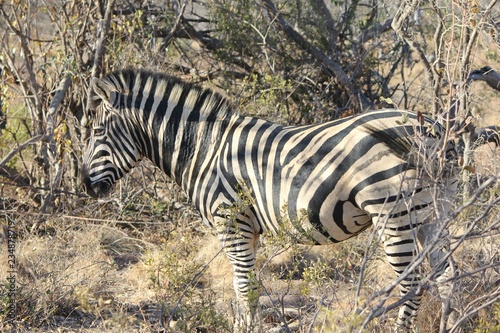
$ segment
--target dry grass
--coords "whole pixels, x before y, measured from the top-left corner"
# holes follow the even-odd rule
[[[121,184],[116,196],[120,199],[104,202],[86,201],[87,209],[78,208],[66,215],[49,217],[34,213],[5,211],[2,218],[14,223],[19,238],[15,241],[17,265],[16,318],[19,332],[60,330],[70,332],[144,332],[159,331],[163,326],[169,332],[231,332],[233,291],[232,282],[232,269],[220,249],[217,237],[202,225],[182,193],[146,165]],[[355,301],[362,261],[370,238],[370,231],[340,244],[318,247],[291,245],[271,237],[264,237],[258,260],[261,282],[261,301],[269,305],[265,298],[270,295],[277,304],[281,299],[287,304],[264,310],[263,323],[266,330],[276,326],[285,318],[289,328],[297,332],[354,332],[382,297],[377,298],[365,307],[361,315],[356,315],[356,304],[361,307],[372,294],[392,283],[394,276],[380,248],[366,266],[359,299]],[[483,235],[466,240],[457,251],[455,257],[463,278],[459,279],[457,298],[465,313],[481,297],[498,289],[500,279],[496,268],[485,267],[499,261],[498,206],[477,226],[475,232]],[[432,286],[425,294],[416,323],[419,332],[435,332],[439,326],[441,304]],[[488,307],[464,321],[464,332],[472,331],[474,327],[488,327],[486,323],[495,323],[500,318]],[[367,332],[390,332],[397,311],[391,311],[368,324]],[[469,216],[476,216],[488,200],[485,196],[484,202],[473,207],[455,222],[452,232],[458,236],[466,230]],[[155,178],[158,183],[151,196],[134,190],[141,179],[146,183]],[[7,281],[7,246],[0,246],[0,280]],[[484,166],[496,167],[497,154],[489,156]],[[386,305],[399,300],[395,289],[387,298]],[[9,301],[3,288],[0,297],[4,305]],[[498,195],[498,187],[489,192],[490,199]],[[497,224],[497,229],[486,232],[493,222]],[[8,329],[6,322],[2,321],[0,329]],[[152,195],[156,195],[164,201],[154,200]],[[96,220],[99,215],[105,219]]]

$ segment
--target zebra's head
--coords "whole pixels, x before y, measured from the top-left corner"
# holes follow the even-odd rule
[[[95,118],[92,123],[90,139],[83,156],[82,175],[82,181],[88,194],[94,197],[104,196],[110,191],[114,184],[136,165],[142,157],[138,147],[130,133],[131,127],[124,114],[126,112],[123,101],[127,94],[124,85],[114,77],[109,76],[101,80],[96,78],[91,81],[91,87],[93,91],[92,99],[96,106]]]

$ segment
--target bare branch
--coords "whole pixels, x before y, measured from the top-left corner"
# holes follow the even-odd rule
[[[387,31],[391,30],[393,19],[391,18],[392,19],[388,19],[382,24],[378,24],[364,31],[360,36],[358,40],[360,42],[366,42]]]
[[[44,138],[46,143],[46,148],[41,150],[42,159],[47,166],[51,190],[44,199],[44,202],[41,211],[46,212],[49,204],[51,206],[54,190],[59,188],[62,175],[61,161],[58,157],[56,142],[54,138],[54,131],[57,126],[57,112],[71,83],[71,75],[67,73],[61,81],[54,97],[51,102],[48,110],[46,114],[46,130]]]
[[[462,323],[472,316],[476,315],[480,310],[488,307],[493,304],[497,303],[500,298],[500,286],[492,293],[488,293],[479,297],[474,301],[472,302],[474,306],[470,306],[467,312],[459,318],[459,319],[449,331],[450,333],[455,332],[460,327]],[[484,303],[478,306],[477,304],[481,301],[485,301]]]
[[[392,22],[392,27],[396,33],[402,40],[408,44],[413,51],[417,53],[419,57],[422,62],[427,73],[430,76],[433,83],[437,80],[437,76],[432,66],[426,56],[420,45],[420,43],[416,41],[414,35],[406,33],[403,28],[408,19],[417,9],[420,3],[420,0],[413,0],[409,5],[404,5],[399,9],[394,18]],[[434,107],[433,114],[438,114],[438,107],[436,103],[433,103]]]
[[[471,53],[474,46],[480,30],[482,28],[485,21],[491,11],[494,7],[498,0],[491,0],[490,2],[484,11],[480,19],[480,22],[476,23],[476,24],[472,32],[468,42],[466,46],[466,49],[462,58],[462,64],[463,68],[468,68],[464,66],[469,65]]]
[[[97,77],[100,75],[102,68],[102,58],[103,60],[105,50],[104,43],[107,37],[110,26],[111,19],[114,6],[115,0],[108,0],[104,17],[101,23],[100,31],[100,35],[97,43],[91,77]]]
[[[324,0],[309,0],[310,5],[314,10],[320,17],[323,22],[322,23],[325,27],[325,31],[331,32],[330,42],[329,40],[330,45],[329,46],[333,49],[335,41],[337,37],[337,30],[335,27],[335,22],[329,10],[326,5]]]
[[[171,41],[175,35],[180,26],[181,21],[184,16],[185,8],[186,10],[187,0],[183,1],[183,2],[178,14],[175,22],[170,31],[167,35],[164,40],[161,44],[161,47],[164,48],[168,45],[169,45]]]
[[[33,120],[37,119],[40,121],[43,116],[42,107],[42,102],[40,98],[40,86],[36,79],[36,74],[33,65],[33,59],[32,52],[30,48],[28,32],[21,29],[25,22],[21,22],[16,13],[15,8],[13,11],[15,19],[12,19],[4,10],[3,6],[0,6],[0,13],[3,17],[9,28],[13,32],[18,36],[24,56],[24,64],[28,73],[28,81],[31,87],[31,92],[25,96],[28,96],[34,101],[33,108],[31,103],[26,103],[32,114]],[[15,65],[9,55],[7,56],[11,63],[9,66],[15,71]],[[38,132],[42,133],[42,125],[39,121],[37,128]],[[21,82],[23,78],[19,75],[18,75]],[[26,85],[22,87],[26,90]],[[29,24],[25,25],[29,27]]]
[[[104,56],[105,48],[104,43],[107,37],[109,31],[111,19],[113,11],[115,0],[108,0],[104,17],[100,25],[100,35],[98,40],[94,57],[94,63],[92,68],[91,77],[97,77],[100,75],[102,68],[102,60]],[[87,94],[87,103],[85,113],[81,120],[83,129],[87,126],[88,119],[88,114],[92,105],[91,100],[91,94]],[[84,130],[84,138],[85,140],[86,133]]]
[[[369,102],[368,98],[361,93],[353,84],[339,63],[328,57],[317,47],[310,43],[292,27],[288,24],[281,14],[277,10],[274,4],[269,0],[263,0],[264,3],[272,15],[277,17],[277,22],[286,34],[293,40],[303,49],[313,56],[317,60],[326,68],[329,75],[334,75],[341,84],[345,87],[346,91],[358,112],[368,108],[373,104]]]
[[[14,149],[5,156],[0,163],[0,167],[2,167],[18,153],[30,145],[34,144],[41,140],[42,136],[43,135],[36,135],[18,146],[18,147]]]
[[[55,95],[50,104],[46,116],[46,137],[53,140],[54,129],[57,127],[57,112],[59,107],[63,100],[66,93],[70,86],[72,81],[71,76],[68,72],[61,81],[58,89],[55,94]]]
[[[0,167],[0,175],[1,177],[5,177],[15,182],[15,186],[26,186],[30,185],[30,179],[20,174],[19,172],[9,166],[3,165],[1,166]],[[4,185],[4,183],[1,184]]]

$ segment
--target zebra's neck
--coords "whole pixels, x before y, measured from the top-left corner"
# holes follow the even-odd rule
[[[141,98],[128,97],[131,101],[134,122],[137,129],[136,133],[141,133],[136,139],[141,149],[143,156],[149,159],[182,187],[189,192],[191,178],[198,172],[205,159],[209,159],[213,155],[212,148],[218,146],[216,142],[220,140],[224,131],[231,122],[242,117],[231,112],[229,104],[223,97],[209,90],[205,90],[180,82],[150,78],[146,78],[143,89]]]

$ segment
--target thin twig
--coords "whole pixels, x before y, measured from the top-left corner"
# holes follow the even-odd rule
[[[110,26],[115,0],[108,0],[104,17],[100,24],[100,35],[96,45],[96,49],[94,57],[94,61],[91,73],[91,78],[98,77],[100,76],[102,69],[102,60],[104,56],[105,50],[105,43],[104,43],[107,38]],[[91,97],[92,99],[90,92],[87,96],[87,103],[85,113],[82,119],[82,127],[86,128],[88,120],[88,116],[92,104]],[[83,142],[86,138],[86,131],[83,131]]]
[[[7,154],[0,162],[0,167],[4,166],[7,162],[13,158],[16,154],[23,150],[30,145],[35,144],[42,139],[43,136],[41,134],[33,137],[21,144]]]
[[[164,39],[164,40],[161,44],[161,48],[166,48],[174,37],[176,33],[179,29],[181,24],[181,21],[184,16],[185,11],[187,3],[187,0],[184,0],[178,14],[175,22],[170,31]]]

